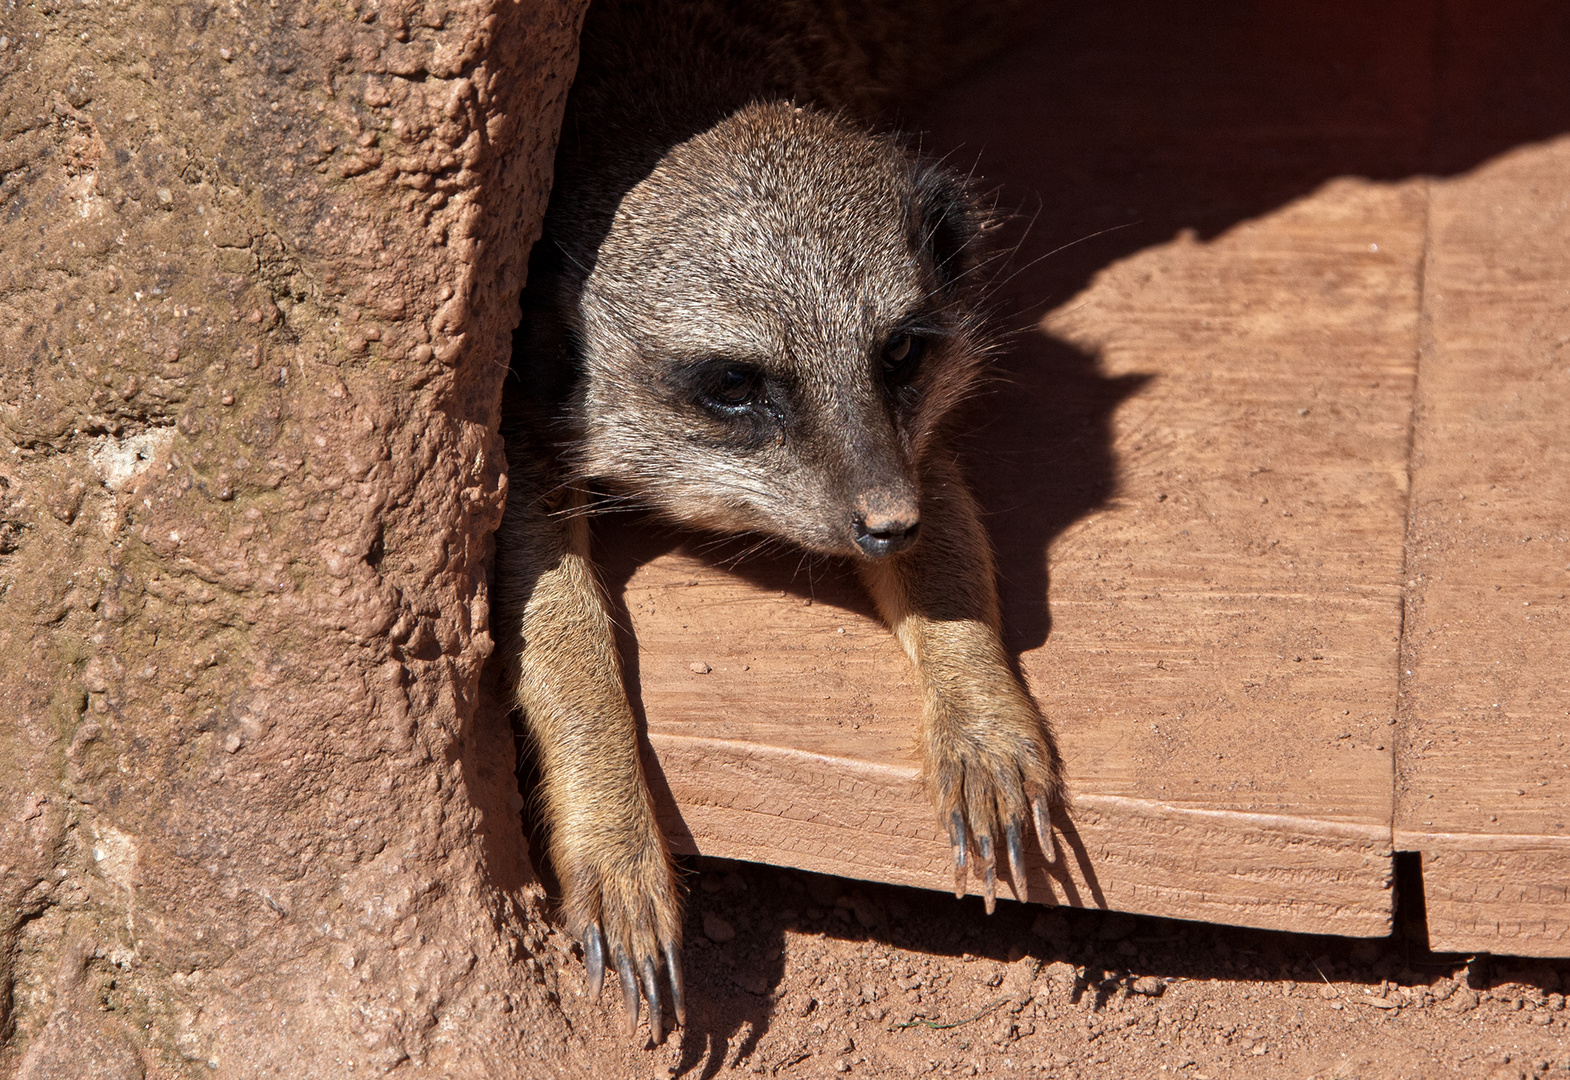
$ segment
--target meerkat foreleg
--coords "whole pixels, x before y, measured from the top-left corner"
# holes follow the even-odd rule
[[[1023,838],[1032,817],[1044,851],[1051,849],[1049,805],[1064,802],[1061,762],[1048,723],[1013,671],[1001,640],[994,565],[989,543],[972,496],[953,465],[940,464],[926,471],[921,509],[921,538],[910,550],[894,557],[860,564],[861,575],[881,613],[915,665],[923,701],[921,734],[925,782],[953,844],[956,896],[965,894],[968,848],[974,845],[988,913],[995,907],[995,843],[1002,834],[1016,898],[1026,899]]]
[[[686,1022],[680,967],[680,899],[674,872],[653,812],[640,761],[635,718],[625,692],[610,619],[589,559],[589,532],[580,494],[568,492],[564,504],[551,511],[521,482],[510,495],[498,557],[498,580],[506,590],[500,604],[509,683],[538,755],[550,857],[562,884],[564,922],[582,940],[591,997],[598,997],[608,961],[620,978],[629,1034],[636,1029],[640,983],[649,1003],[651,1035],[656,1044],[662,1039],[661,969],[667,972],[677,1021]]]

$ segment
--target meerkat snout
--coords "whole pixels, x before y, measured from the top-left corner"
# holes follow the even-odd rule
[[[919,529],[919,512],[915,499],[909,496],[903,498],[883,492],[870,492],[859,497],[852,518],[852,531],[856,545],[864,555],[874,558],[882,558],[904,551],[914,543]]]

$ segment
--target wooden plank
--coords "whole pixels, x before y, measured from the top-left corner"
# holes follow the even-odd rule
[[[1434,184],[1424,306],[1427,331],[1422,355],[1408,552],[1408,593],[1396,846],[1422,852],[1431,948],[1546,956],[1570,956],[1570,688],[1564,671],[1570,649],[1570,238],[1565,178],[1570,175],[1570,138],[1514,150],[1469,175]]]
[[[1467,834],[1444,834],[1422,827],[1398,831],[1397,842],[1404,849],[1421,851],[1430,946],[1433,951],[1555,957],[1570,955],[1566,910],[1570,905],[1570,844],[1562,834],[1551,836]]]
[[[1088,794],[1078,798],[1072,818],[1060,814],[1051,860],[1034,850],[1026,857],[1030,901],[1163,914],[1272,929],[1373,936],[1389,932],[1385,912],[1368,900],[1389,887],[1388,835],[1383,827],[1271,815],[1186,809],[1147,800]],[[952,872],[948,842],[923,809],[926,800],[909,755],[870,755],[858,744],[855,757],[829,757],[753,740],[706,739],[657,733],[652,741],[659,759],[650,765],[663,799],[662,827],[677,852],[786,865],[819,872],[926,888],[940,888]]]
[[[966,454],[998,546],[1010,643],[1061,737],[1078,806],[1072,828],[1080,843],[1050,882],[1059,901],[1278,929],[1374,935],[1389,932],[1393,749],[1408,448],[1425,212],[1424,182],[1331,179],[1344,172],[1399,178],[1415,174],[1427,124],[1423,5],[1355,13],[1330,36],[1312,12],[1270,11],[1253,21],[1171,14],[1152,4],[1137,36],[1115,11],[1071,13],[1049,40],[979,75],[923,120],[928,147],[986,146],[981,169],[1016,207],[1043,193],[1045,217],[1019,254],[1002,306],[1049,313],[1004,356],[1008,391],[991,399]],[[658,760],[656,788],[680,847],[939,889],[951,879],[911,753],[917,705],[905,660],[841,570],[785,557],[775,562],[677,546],[638,525],[608,535],[603,558],[633,634],[632,679]],[[1325,84],[1332,52],[1338,68],[1371,65],[1380,76],[1354,93]],[[1131,219],[1145,223],[1034,263],[1064,242]],[[1305,45],[1301,59],[1258,49],[1264,39]]]

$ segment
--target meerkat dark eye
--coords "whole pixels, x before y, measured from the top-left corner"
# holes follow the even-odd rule
[[[925,342],[923,338],[908,332],[901,332],[890,338],[884,348],[882,360],[885,377],[891,380],[901,380],[913,373],[925,349]]]
[[[743,366],[722,367],[705,391],[706,403],[725,411],[743,409],[754,403],[759,390],[760,376],[756,370]]]

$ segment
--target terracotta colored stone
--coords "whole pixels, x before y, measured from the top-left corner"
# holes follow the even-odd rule
[[[0,67],[0,633],[0,1002],[13,1029],[0,1065],[23,1076],[288,1075],[540,1076],[542,1060],[566,1070],[551,966],[527,959],[551,939],[537,921],[538,888],[519,833],[511,731],[474,723],[487,653],[487,556],[505,492],[496,411],[530,245],[537,231],[583,3],[180,5],[134,1],[101,7],[46,3],[5,10]]]

